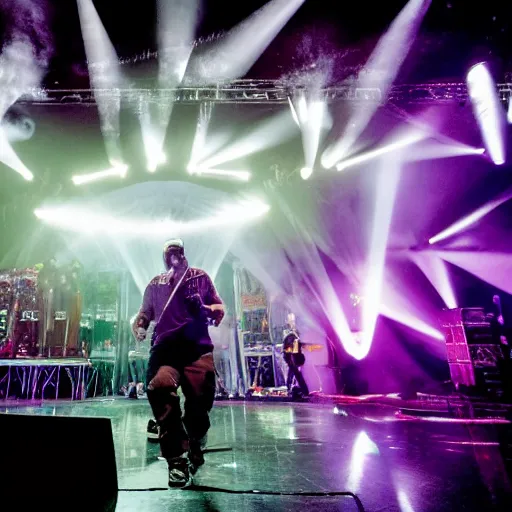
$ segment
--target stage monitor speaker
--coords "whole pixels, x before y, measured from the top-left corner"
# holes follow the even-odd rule
[[[498,396],[503,395],[502,369],[504,360],[504,356],[498,337],[493,330],[491,322],[487,317],[483,308],[458,308],[443,311],[442,320],[442,326],[445,336],[447,356],[452,381],[457,389],[461,386],[470,387],[480,391]]]
[[[117,497],[118,484],[111,421],[107,418],[51,416],[47,415],[25,415],[0,413],[0,454],[1,462],[0,495],[2,502],[5,498],[18,499],[20,504],[26,500],[57,505],[67,504],[70,511],[75,509],[74,503],[83,504],[87,502],[109,500]]]

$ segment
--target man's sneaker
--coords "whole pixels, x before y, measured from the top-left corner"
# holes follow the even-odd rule
[[[199,467],[205,463],[204,456],[204,451],[206,447],[207,441],[207,437],[206,435],[200,440],[190,440],[189,445],[189,450],[188,455],[190,463],[190,469],[192,474],[195,474]]]
[[[190,479],[188,463],[187,459],[182,457],[176,457],[168,460],[169,474],[169,478],[168,483],[169,487],[174,488],[180,488],[184,487],[189,483]]]
[[[150,419],[147,426],[147,439],[151,441],[158,441],[159,437],[159,428],[156,422],[152,419]]]
[[[130,384],[129,388],[128,389],[128,398],[131,399],[138,399],[137,393],[137,389],[135,385],[136,384]]]

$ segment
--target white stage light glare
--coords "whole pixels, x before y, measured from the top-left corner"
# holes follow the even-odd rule
[[[337,164],[335,168],[339,171],[342,171],[348,168],[376,158],[416,143],[425,138],[425,133],[413,133],[413,134],[398,141],[376,149],[367,152],[345,160]]]
[[[306,0],[270,0],[245,20],[233,28],[221,38],[212,44],[200,45],[193,51],[182,83],[186,86],[201,84],[210,84],[233,80],[245,76],[282,29]]]
[[[159,166],[164,165],[167,161],[167,157],[162,151],[159,156],[148,158],[147,167],[146,167],[148,172],[153,173],[156,171]]]
[[[505,115],[502,108],[494,80],[485,63],[479,63],[471,68],[467,75],[467,85],[469,94],[472,102],[474,114],[479,124],[480,130],[490,157],[495,165],[501,165],[505,163],[505,156],[506,152],[505,143]]]
[[[364,89],[378,88],[383,98],[386,98],[415,39],[424,17],[428,10],[432,0],[409,0],[379,41],[359,78],[357,87]],[[356,104],[345,131],[340,139],[325,150],[322,156],[322,166],[328,169],[334,167],[336,163],[352,154],[354,146],[368,125],[380,105],[376,102],[361,102],[360,104]]]
[[[459,220],[435,236],[429,239],[429,244],[433,245],[452,236],[465,230],[476,223],[498,207],[512,199],[512,190],[507,190],[497,198],[487,203],[463,218]]]
[[[90,173],[83,175],[76,175],[72,177],[72,180],[75,185],[82,185],[84,184],[102,180],[103,179],[109,177],[117,176],[123,178],[125,177],[129,166],[120,164],[106,170]]]
[[[237,179],[243,181],[249,181],[251,177],[251,173],[249,171],[241,170],[231,170],[211,169],[203,167],[189,166],[187,169],[188,173],[202,176],[223,177]]]
[[[296,133],[296,127],[287,110],[281,110],[274,115],[258,123],[247,133],[240,138],[229,143],[210,157],[202,159],[198,163],[201,167],[208,168],[214,168],[239,159],[277,146],[295,137]]]
[[[94,205],[87,207],[71,206],[35,209],[34,214],[43,221],[64,230],[91,235],[102,233],[109,235],[149,236],[158,237],[170,233],[190,234],[227,226],[239,226],[252,221],[264,215],[270,210],[269,206],[260,200],[254,198],[250,198],[219,206],[213,214],[205,218],[201,218],[185,222],[177,221],[167,218],[156,219],[132,218],[126,218],[102,212],[99,207]]]
[[[308,180],[311,176],[313,172],[313,169],[309,167],[303,167],[300,171],[301,178],[304,180]]]
[[[33,173],[25,166],[14,150],[12,146],[8,140],[4,130],[0,126],[0,162],[1,162],[15,171],[21,175],[24,179],[28,181],[32,181],[34,177]]]
[[[77,0],[78,12],[85,51],[87,59],[90,80],[100,117],[100,126],[104,139],[106,151],[110,162],[120,159],[122,153],[119,140],[120,128],[120,117],[121,99],[119,89],[124,85],[124,80],[116,51],[100,18],[92,0]]]

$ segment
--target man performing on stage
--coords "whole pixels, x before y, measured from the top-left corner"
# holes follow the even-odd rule
[[[166,243],[164,249],[164,261],[168,271],[154,278],[146,288],[142,306],[133,325],[138,339],[144,339],[150,321],[156,321],[148,366],[147,381],[147,396],[159,428],[159,438],[162,455],[169,463],[169,487],[184,487],[189,481],[189,473],[193,473],[204,463],[203,450],[210,425],[209,413],[213,405],[215,390],[215,374],[213,358],[213,345],[208,333],[208,324],[219,325],[224,315],[224,307],[211,279],[204,271],[189,267],[185,257],[183,240],[175,239]],[[177,392],[180,385],[185,398],[183,419]]]
[[[288,373],[286,385],[289,392],[291,392],[293,380],[295,378],[299,387],[303,397],[307,397],[309,394],[309,389],[303,375],[302,376],[301,368],[305,363],[305,358],[302,352],[302,343],[296,330],[293,328],[284,332],[285,334],[283,342],[283,351],[284,359],[288,366]]]

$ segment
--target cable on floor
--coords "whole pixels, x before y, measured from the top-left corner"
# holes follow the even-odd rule
[[[272,491],[250,490],[237,490],[192,484],[192,485],[182,488],[183,491],[190,491],[210,493],[217,493],[262,496],[278,496],[301,497],[334,497],[345,496],[353,498],[359,511],[360,512],[365,512],[365,509],[359,497],[355,494],[348,491],[330,491],[308,492],[288,492]],[[132,489],[119,489],[119,492],[137,492],[160,491],[168,491],[169,487],[154,487],[156,488]]]

